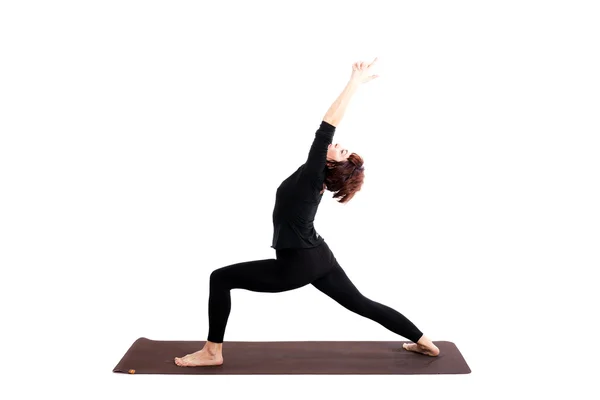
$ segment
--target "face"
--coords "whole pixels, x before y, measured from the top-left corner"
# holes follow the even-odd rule
[[[347,160],[349,155],[351,154],[350,151],[345,148],[339,144],[333,144],[333,143],[329,145],[327,155],[327,159],[329,160],[340,161],[345,161]]]

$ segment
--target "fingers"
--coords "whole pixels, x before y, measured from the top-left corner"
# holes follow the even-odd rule
[[[355,62],[352,67],[353,71],[358,73],[358,76],[362,76],[361,81],[364,82],[368,82],[379,77],[377,74],[368,76],[363,76],[363,75],[369,71],[370,67],[374,65],[378,59],[378,57],[375,57],[373,61],[371,63],[367,63],[363,61],[361,62]]]
[[[375,64],[378,59],[378,57],[375,57],[373,61],[371,63],[367,63],[363,61],[361,62],[355,62],[353,65],[353,70],[361,70],[365,68],[369,68]]]

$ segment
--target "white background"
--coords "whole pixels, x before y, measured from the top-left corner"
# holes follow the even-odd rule
[[[2,2],[0,9],[0,211],[2,283],[2,389],[15,399],[53,394],[60,398],[124,399],[181,396],[200,398],[457,398],[529,398],[546,394],[590,399],[599,393],[592,383],[597,346],[596,282],[589,275],[600,266],[599,119],[600,100],[599,13],[594,1],[340,1],[290,2],[106,1]],[[208,277],[213,269],[239,262],[272,257],[272,213],[277,185],[304,162],[322,117],[346,84],[354,62],[376,58],[378,79],[359,87],[333,139],[365,158],[364,188],[347,206],[336,203],[326,191],[314,224],[360,292],[405,314],[432,339],[453,341],[474,371],[470,375],[376,376],[177,376],[115,374],[111,371],[136,338],[204,341],[208,332]],[[225,363],[228,341],[343,340],[405,340],[370,320],[353,314],[311,286],[277,294],[234,290],[224,346]]]

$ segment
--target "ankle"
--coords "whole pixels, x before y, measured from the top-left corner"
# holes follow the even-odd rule
[[[417,342],[417,346],[418,346],[423,350],[427,351],[429,355],[436,356],[440,354],[440,351],[438,347],[428,338],[424,336]]]
[[[430,347],[434,344],[433,343],[430,339],[423,335],[418,341],[417,344],[418,345],[425,347]]]
[[[222,350],[222,343],[216,343],[208,341],[205,344],[204,348],[209,354],[214,355],[221,354]]]

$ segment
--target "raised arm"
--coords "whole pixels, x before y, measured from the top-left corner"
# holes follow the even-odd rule
[[[335,127],[337,127],[339,123],[343,117],[350,100],[358,88],[360,84],[357,80],[351,78],[346,85],[335,101],[331,105],[322,120]]]
[[[323,173],[325,166],[328,147],[332,142],[336,127],[324,120],[323,120],[315,134],[315,136],[308,155],[308,158],[304,166],[303,174],[311,178],[322,178],[321,174]]]
[[[360,85],[379,76],[377,75],[368,75],[370,72],[370,68],[374,65],[378,58],[376,57],[370,64],[363,62],[357,62],[353,64],[353,69],[351,77],[342,92],[329,108],[323,119],[326,122],[336,127],[337,127],[345,112],[349,101]]]
[[[341,93],[327,111],[316,134],[310,149],[307,161],[304,167],[304,175],[314,178],[321,178],[325,167],[328,147],[332,142],[335,131],[344,114],[350,100],[360,85],[379,76],[373,75],[369,76],[370,68],[376,61],[377,56],[372,63],[358,62],[353,64],[353,69],[351,77]]]

